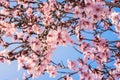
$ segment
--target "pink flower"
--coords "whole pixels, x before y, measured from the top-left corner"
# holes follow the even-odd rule
[[[58,16],[59,18],[61,14],[60,11],[56,11],[57,18]]]
[[[9,15],[9,11],[6,11],[8,10],[4,8],[0,10],[0,14]]]
[[[81,74],[80,79],[81,80],[91,80],[90,77],[90,76],[89,72],[85,72]]]
[[[35,51],[40,50],[40,46],[41,46],[39,42],[32,42],[30,45],[33,51],[34,50]]]
[[[89,51],[90,45],[89,43],[88,43],[82,42],[80,48],[83,53],[87,52],[88,49]]]
[[[81,7],[77,6],[74,8],[74,13],[75,17],[80,17],[80,15],[82,11],[83,10],[79,8]]]
[[[55,30],[51,30],[48,35],[47,38],[47,40],[48,44],[54,46],[59,45],[63,45],[63,46],[67,44],[68,43],[73,44],[73,42],[70,37],[67,30],[63,28],[64,29],[57,29],[57,31]],[[55,35],[55,33],[56,33],[56,34]]]
[[[4,62],[4,58],[0,58],[0,62],[4,63],[2,62]]]
[[[68,68],[72,70],[75,70],[76,68],[76,62],[74,61],[69,61],[68,59]]]
[[[14,18],[15,17],[19,15],[19,11],[17,10],[16,9],[13,13]]]
[[[20,70],[20,68],[24,66],[24,57],[22,57],[24,56],[20,57],[16,60],[18,60],[18,70]]]
[[[97,13],[101,15],[100,13],[103,12],[103,11],[105,7],[104,8],[104,3],[97,2],[93,4],[91,5],[93,6],[91,6],[94,11],[93,13]]]
[[[50,78],[51,77],[55,78],[57,74],[57,72],[56,71],[52,71],[50,74]]]
[[[28,16],[29,15],[32,15],[33,11],[33,9],[32,8],[28,8],[26,12]]]
[[[52,30],[48,33],[47,38],[47,43],[52,46],[56,46],[57,44],[57,34],[53,34],[58,32],[54,30]]]
[[[67,4],[65,4],[64,7],[64,11],[69,12],[72,7],[71,5]]]
[[[117,42],[116,47],[120,48],[120,42]]]
[[[120,19],[120,14],[116,12],[112,12],[114,13],[111,13],[110,17],[113,23],[114,24],[118,24],[118,22]]]
[[[32,28],[35,33],[40,34],[42,33],[42,31],[37,25],[33,25]]]
[[[116,68],[116,70],[120,71],[120,60],[118,58],[114,64]]]
[[[116,31],[120,33],[120,24],[119,24],[115,26]]]
[[[65,80],[75,80],[73,78],[67,75],[65,78]]]
[[[56,0],[49,0],[50,3],[52,3],[56,2]]]
[[[52,78],[56,77],[57,73],[57,67],[55,66],[47,66],[47,71],[50,75],[50,77],[54,77]]]
[[[84,63],[88,63],[87,62],[89,58],[89,55],[86,53],[84,56],[83,61],[84,59]]]
[[[11,6],[10,5],[10,4],[7,0],[5,3],[6,8],[7,7]]]

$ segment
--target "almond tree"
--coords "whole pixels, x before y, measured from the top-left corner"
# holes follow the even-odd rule
[[[1,0],[0,3],[0,45],[3,49],[0,52],[0,62],[11,62],[17,60],[18,64],[18,70],[22,68],[26,70],[29,76],[24,76],[24,80],[29,80],[30,78],[34,78],[44,74],[45,73],[49,73],[50,77],[55,77],[59,74],[64,74],[56,80],[74,80],[72,76],[76,74],[80,76],[80,80],[116,80],[120,79],[120,22],[119,24],[120,17],[120,13],[113,9],[116,8],[120,9],[120,1],[118,0],[109,1],[103,0]],[[54,50],[59,46],[64,46],[68,44],[71,46],[83,56],[83,58],[79,58],[76,60],[68,60],[67,66],[61,63],[55,63],[52,59]],[[105,38],[108,36],[103,36],[108,30],[112,34],[118,36],[113,40]],[[63,70],[67,70],[65,69],[73,71],[71,72],[67,72]],[[94,62],[98,66],[94,68]],[[88,34],[93,37],[86,36]],[[5,38],[9,38],[9,40],[5,40]],[[59,71],[61,69],[64,71]],[[87,62],[91,61],[91,63]]]

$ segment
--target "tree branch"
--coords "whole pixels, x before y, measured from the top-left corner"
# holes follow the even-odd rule
[[[120,8],[120,4],[116,3],[109,2],[105,1],[106,5],[107,5],[113,8],[114,7],[116,7]]]

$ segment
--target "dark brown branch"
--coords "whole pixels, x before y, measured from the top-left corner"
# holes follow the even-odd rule
[[[106,5],[107,5],[113,8],[113,7],[117,7],[120,8],[120,4],[116,3],[110,2],[105,1]]]

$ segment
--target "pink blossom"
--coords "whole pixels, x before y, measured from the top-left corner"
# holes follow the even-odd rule
[[[41,45],[39,44],[41,43],[39,43],[35,41],[36,42],[31,42],[31,45],[30,43],[32,50],[36,51],[39,50]]]
[[[18,64],[18,70],[20,70],[20,68],[24,68],[27,72],[28,75],[34,79],[36,77],[42,75],[44,75],[44,73],[48,73],[50,77],[54,78],[58,75],[59,71],[58,70],[62,68],[63,70],[67,68],[69,72],[63,72],[63,77],[60,77],[66,80],[73,80],[73,75],[75,74],[79,75],[80,79],[81,80],[102,80],[105,76],[107,79],[105,80],[109,80],[112,76],[115,80],[120,78],[120,65],[119,54],[120,42],[116,41],[106,40],[107,37],[104,37],[105,32],[109,31],[119,35],[120,31],[120,27],[119,20],[120,22],[120,17],[119,13],[112,10],[112,7],[116,6],[119,0],[111,1],[109,4],[103,0],[61,0],[63,1],[57,0],[5,0],[1,0],[0,3],[0,49],[4,49],[0,51],[0,62],[6,62],[8,63],[14,60],[17,60]],[[70,46],[68,45],[69,43],[71,47],[72,46],[79,52],[75,47],[79,47],[80,53],[83,54],[77,57],[81,57],[77,60],[68,60],[67,66],[63,64],[59,63],[51,63],[52,57],[53,59],[53,54],[57,47],[60,46]],[[115,68],[113,69],[111,68],[105,69],[110,62],[112,57],[112,59],[114,59],[113,63]],[[5,37],[9,37],[10,39],[6,40]],[[14,5],[10,5],[15,2],[16,4]],[[116,4],[114,6],[110,5],[112,4]],[[18,46],[13,46],[16,45],[20,45],[20,47]],[[116,31],[113,31],[115,27]],[[16,41],[11,41],[14,39]],[[25,76],[24,74],[24,78],[25,80]],[[93,65],[96,64],[96,66]]]
[[[83,79],[88,80],[91,79],[89,77],[89,73],[85,72],[81,74],[80,80],[85,80]]]
[[[79,6],[76,6],[74,10],[75,17],[80,17],[80,15],[82,11],[82,8],[81,10]]]
[[[21,67],[22,68],[24,65],[24,57],[22,56],[23,57],[19,57],[18,60],[18,69],[19,71]]]
[[[32,15],[33,11],[33,9],[32,8],[28,8],[26,12],[28,16],[29,15]]]
[[[75,70],[76,68],[76,62],[74,61],[69,61],[68,59],[68,68],[72,70]]]
[[[69,12],[72,7],[71,5],[67,4],[64,5],[64,10],[67,12]]]
[[[6,1],[5,4],[6,7],[9,7],[10,5],[10,3]]]
[[[0,62],[4,63],[2,62],[4,62],[4,58],[0,58]]]
[[[117,42],[116,44],[116,48],[117,46],[119,49],[120,45],[120,42]]]
[[[13,13],[13,14],[15,17],[19,15],[19,11],[17,10],[16,9]]]
[[[89,43],[82,42],[80,47],[81,51],[85,53],[85,51],[86,53],[88,49],[89,51],[90,45]]]
[[[115,12],[114,12],[112,13],[111,13],[110,17],[112,21],[114,24],[118,24],[119,19],[120,21],[120,17],[119,13]]]
[[[53,66],[47,66],[47,71],[50,75],[50,77],[56,77],[57,73],[57,67]]]
[[[120,71],[120,60],[119,59],[117,60],[116,61],[114,64],[117,69],[116,70]]]
[[[0,10],[0,14],[9,15],[9,12],[4,8]]]
[[[67,75],[65,78],[65,80],[75,80],[73,78]]]
[[[116,31],[119,32],[120,32],[120,24],[119,24],[115,26]]]
[[[42,33],[42,31],[37,25],[33,25],[32,28],[35,33],[40,34]]]

